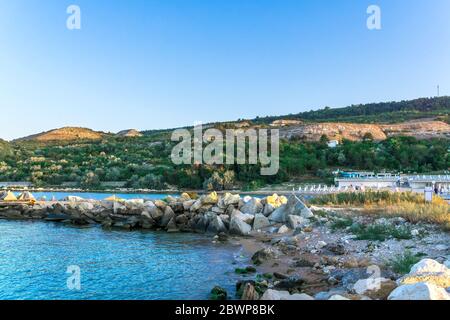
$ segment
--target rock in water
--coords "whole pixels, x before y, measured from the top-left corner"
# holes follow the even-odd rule
[[[252,301],[259,300],[259,295],[255,288],[253,284],[248,282],[248,283],[245,284],[242,295],[241,299],[244,300],[248,300]]]
[[[263,229],[270,226],[271,224],[268,218],[262,214],[256,214],[254,219],[253,226],[253,230],[258,230]]]
[[[207,232],[217,234],[224,232],[228,231],[227,230],[224,224],[219,216],[216,215],[212,217],[207,228]]]
[[[389,295],[388,300],[450,300],[450,296],[445,289],[437,287],[436,285],[427,283],[417,283],[413,284],[403,285],[397,288]]]
[[[242,236],[249,235],[249,234],[251,230],[251,226],[242,220],[235,216],[234,215],[231,219],[230,226],[230,233],[238,235],[244,235]]]
[[[275,257],[275,254],[272,249],[268,248],[266,248],[258,251],[251,257],[252,261],[255,265],[259,265],[266,261]]]
[[[165,209],[160,225],[163,227],[165,227],[168,225],[169,221],[175,217],[175,214],[169,205]]]
[[[213,300],[227,300],[227,292],[224,288],[217,286],[215,286],[211,291],[210,299]]]
[[[179,228],[178,230],[175,220],[175,218],[172,218],[167,225],[167,232],[179,232]]]

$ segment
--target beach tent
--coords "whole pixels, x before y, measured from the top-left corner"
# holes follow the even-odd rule
[[[37,200],[35,198],[30,192],[26,191],[24,192],[23,193],[19,195],[18,200],[21,201],[33,201]]]
[[[12,192],[8,191],[1,199],[1,200],[6,201],[17,201],[17,198],[16,197]]]

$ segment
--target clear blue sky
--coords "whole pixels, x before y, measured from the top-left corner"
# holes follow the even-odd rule
[[[294,1],[278,0],[135,0],[121,1],[99,0],[46,1],[30,0],[0,0],[0,137],[7,140],[57,127],[72,125],[113,132],[128,128],[151,129],[191,125],[195,121],[214,121],[292,113],[328,106],[337,107],[357,103],[397,100],[435,95],[437,83],[441,84],[441,95],[450,94],[450,1],[446,0],[325,0]],[[71,4],[79,5],[82,12],[82,30],[72,32],[66,28],[66,8]],[[382,8],[382,31],[371,31],[366,28],[366,9],[372,3]]]

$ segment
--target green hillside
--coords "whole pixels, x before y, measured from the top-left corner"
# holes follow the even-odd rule
[[[206,188],[219,190],[232,188],[253,189],[267,185],[293,181],[313,181],[332,182],[332,171],[338,168],[343,169],[379,171],[384,170],[416,173],[444,172],[450,170],[449,140],[436,138],[421,140],[411,137],[392,137],[380,142],[374,141],[369,137],[361,141],[345,141],[336,148],[328,148],[326,139],[316,142],[297,140],[281,141],[280,152],[280,170],[276,176],[260,176],[260,165],[187,165],[177,166],[172,163],[170,156],[175,143],[170,141],[171,129],[146,131],[144,136],[126,137],[115,135],[102,135],[100,139],[92,140],[38,141],[34,140],[16,141],[10,143],[0,140],[0,181],[30,181],[39,186],[51,186],[68,185],[94,189],[101,189],[106,187],[108,183],[117,182],[129,188],[163,189],[170,188],[201,189]],[[268,124],[277,119],[300,119],[311,122],[322,121],[381,122],[390,120],[395,122],[432,116],[448,122],[450,110],[450,97],[361,105],[337,109],[326,109],[300,113],[295,115],[259,118],[252,120],[253,124]],[[216,127],[223,129],[234,125],[229,123],[220,123]]]
[[[251,121],[257,124],[268,124],[276,120],[283,119],[290,119],[303,120],[315,122],[323,122],[327,121],[332,122],[377,123],[390,123],[399,122],[430,117],[440,117],[445,121],[449,122],[450,106],[450,96],[435,98],[422,98],[408,101],[392,102],[375,103],[354,105],[342,108],[324,108],[322,109],[281,116],[259,117]]]

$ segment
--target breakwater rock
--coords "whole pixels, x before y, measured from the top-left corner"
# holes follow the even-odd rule
[[[252,231],[257,231],[277,225],[285,229],[289,226],[294,227],[300,223],[305,225],[313,215],[309,208],[298,198],[294,195],[287,197],[275,195],[260,199],[248,196],[242,197],[237,194],[227,193],[221,196],[214,192],[198,197],[184,193],[179,197],[170,196],[164,199],[151,201],[142,199],[126,200],[115,199],[98,201],[69,196],[62,201],[0,203],[0,218],[9,219],[38,219],[57,222],[64,222],[79,225],[100,224],[106,228],[137,229],[154,229],[165,230],[169,232],[189,232],[210,233],[214,234],[227,233],[244,236],[250,235]]]

